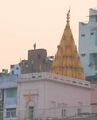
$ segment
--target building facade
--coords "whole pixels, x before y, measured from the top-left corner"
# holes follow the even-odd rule
[[[17,76],[13,75],[2,75],[4,76],[0,76],[0,120],[9,120],[11,119],[15,120],[16,118],[16,114],[17,100]]]
[[[10,75],[15,75],[19,76],[21,73],[21,69],[20,64],[12,64],[14,65],[10,65]]]
[[[85,73],[88,79],[97,79],[96,75],[97,77],[97,10],[95,9],[89,9],[89,19],[88,23],[80,22],[79,25],[79,50],[81,61],[83,65]]]
[[[2,89],[0,89],[0,120],[3,120],[3,113],[4,101],[4,90]]]
[[[90,105],[91,101],[91,94],[90,83],[87,81],[81,81],[81,80],[63,76],[61,75],[54,74],[50,73],[42,72],[40,73],[35,73],[25,74],[21,75],[19,79],[18,80],[18,96],[21,96],[18,98],[18,102],[17,106],[18,110],[17,110],[19,114],[18,113],[18,118],[23,120],[28,119],[35,119],[40,118],[38,119],[49,118],[58,118],[74,116],[79,114],[80,113],[91,113],[91,109]],[[31,117],[30,115],[31,112]]]
[[[41,72],[50,71],[53,59],[51,59],[51,57],[54,58],[52,56],[50,57],[47,56],[47,52],[46,49],[35,49],[31,50],[28,50],[28,60],[22,60],[20,64],[21,68],[21,72],[22,74],[36,72]]]
[[[47,56],[47,52],[46,49],[34,49],[32,50],[28,50],[28,59],[26,60],[21,60],[19,64],[16,64],[10,65],[10,73],[11,75],[15,75],[20,76],[20,74],[30,73],[39,72],[43,72],[47,71],[46,72],[50,71],[51,67],[54,57],[52,56]]]
[[[92,112],[97,114],[97,84],[92,84],[91,87],[92,88],[91,91],[91,106]]]

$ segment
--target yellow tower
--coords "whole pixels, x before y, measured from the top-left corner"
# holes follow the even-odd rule
[[[71,29],[70,28],[70,9],[67,14],[67,23],[65,29],[63,33],[63,35],[61,39],[60,44],[58,47],[57,54],[56,52],[55,58],[53,62],[51,72],[56,74],[60,74],[66,76],[79,79],[84,80],[85,80],[85,76],[82,65],[81,65],[79,56],[77,50],[74,40]]]

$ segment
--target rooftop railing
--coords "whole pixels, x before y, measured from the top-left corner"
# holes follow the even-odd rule
[[[91,83],[85,80],[82,80],[73,78],[60,75],[56,74],[54,74],[46,72],[39,72],[41,73],[36,73],[22,74],[18,80],[18,82],[25,82],[23,81],[27,82],[26,81],[41,80],[54,80],[54,81],[63,83],[68,84],[75,85],[87,88],[91,88],[90,84]]]

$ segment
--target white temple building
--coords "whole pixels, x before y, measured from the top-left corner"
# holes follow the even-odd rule
[[[34,119],[39,118],[39,119],[48,118],[59,118],[70,117],[76,116],[82,113],[91,113],[91,106],[90,108],[91,100],[91,89],[90,82],[86,81],[84,73],[76,47],[70,27],[69,21],[70,17],[69,15],[70,11],[68,11],[67,16],[67,22],[66,27],[64,30],[62,38],[53,62],[52,68],[50,72],[40,72],[36,73],[22,74],[18,80],[18,89],[17,116],[20,120]]]
[[[18,81],[18,100],[17,109],[18,107],[17,113],[19,113],[18,116],[18,118],[24,120],[24,119],[35,118],[60,118],[69,116],[73,116],[83,113],[91,112],[90,104],[91,102],[90,95],[91,97],[90,87],[90,83],[84,80],[85,81],[81,80],[72,78],[50,73],[42,72],[44,73],[34,73],[21,75],[20,79]]]

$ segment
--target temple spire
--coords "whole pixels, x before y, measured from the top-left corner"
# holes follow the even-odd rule
[[[83,80],[85,80],[85,76],[82,65],[81,64],[78,52],[77,51],[77,50],[74,40],[72,32],[70,28],[69,21],[70,23],[70,9],[67,14],[67,23],[62,36],[60,43],[58,46],[58,48],[57,52],[55,56],[55,58],[53,62],[51,72],[53,73],[62,75],[78,79]]]
[[[67,13],[67,23],[69,26],[70,20],[70,8]]]

